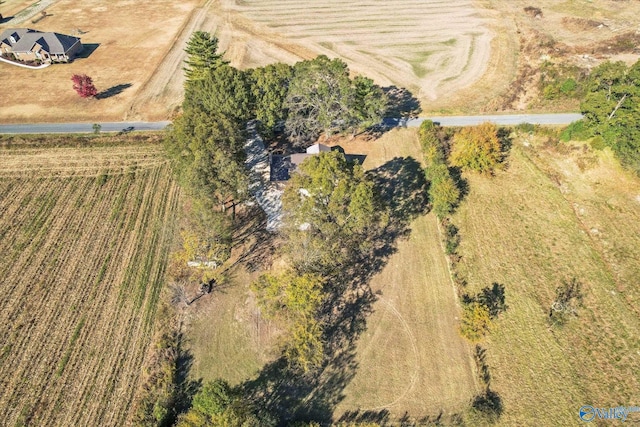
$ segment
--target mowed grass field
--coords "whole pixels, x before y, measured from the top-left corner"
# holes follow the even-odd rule
[[[603,407],[635,405],[640,387],[640,319],[637,302],[640,289],[640,180],[623,171],[609,153],[593,153],[580,147],[555,149],[546,147],[535,138],[525,137],[514,142],[507,170],[492,178],[469,175],[470,192],[452,221],[459,226],[462,239],[460,270],[468,279],[471,294],[496,281],[505,286],[508,309],[496,323],[484,345],[489,349],[487,359],[492,378],[491,386],[501,397],[504,411],[500,420],[500,425],[578,425],[578,409],[583,405]],[[577,317],[562,328],[551,327],[548,320],[550,306],[562,281],[575,278],[583,284],[584,304]]]
[[[94,146],[67,146],[59,148],[45,148],[41,144],[57,145],[53,139],[38,143],[13,138],[11,146],[0,148],[0,320],[0,405],[3,409],[1,425],[124,425],[130,417],[135,394],[141,382],[142,368],[152,335],[157,302],[163,282],[179,192],[157,143],[142,140],[131,144],[120,142],[111,147],[114,137],[106,137],[104,143]]]
[[[477,391],[471,347],[457,332],[457,322],[461,311],[451,282],[435,216],[429,214],[417,216],[409,225],[409,233],[396,242],[397,250],[388,260],[382,271],[374,277],[370,284],[377,298],[366,321],[366,329],[359,338],[355,359],[355,375],[341,392],[340,403],[331,409],[336,420],[349,411],[389,411],[391,420],[398,420],[406,413],[415,418],[459,413],[465,410]],[[194,355],[193,376],[207,379],[224,378],[235,384],[254,377],[265,363],[277,356],[278,329],[261,317],[249,290],[250,283],[258,277],[260,271],[250,272],[242,262],[232,272],[231,281],[209,299],[203,298],[192,312],[188,336],[189,346]],[[414,129],[393,130],[376,141],[334,141],[342,146],[347,153],[366,155],[364,167],[371,170],[379,167],[393,169],[388,166],[417,165],[420,158],[420,149]],[[276,262],[275,269],[282,266]]]
[[[0,102],[0,122],[97,121],[146,118],[151,119],[164,119],[171,113],[165,105],[150,102],[132,112],[132,104],[141,96],[146,100],[148,90],[159,96],[168,85],[155,83],[151,88],[146,84],[159,66],[165,63],[167,54],[181,34],[183,28],[190,19],[198,3],[194,0],[175,2],[160,0],[154,2],[91,0],[80,2],[76,0],[58,0],[46,9],[48,16],[34,24],[31,18],[20,24],[8,22],[0,25],[0,31],[17,26],[78,36],[85,46],[85,51],[71,64],[56,64],[40,70],[25,69],[0,62],[0,78],[12,84],[5,85]],[[101,95],[102,99],[81,99],[72,88],[71,78],[73,74],[89,74]],[[165,74],[181,73],[180,57],[177,61],[172,58],[176,69],[162,69]]]
[[[392,419],[398,419],[406,413],[411,417],[436,416],[441,413],[446,416],[464,411],[477,391],[471,347],[456,331],[461,310],[449,273],[437,219],[433,213],[416,217],[410,224],[408,236],[398,241],[397,249],[381,272],[372,279],[371,286],[378,298],[373,305],[373,312],[367,320],[367,329],[359,340],[356,359],[358,366],[355,376],[344,392],[345,397],[336,410],[337,416],[347,411],[390,411]],[[405,165],[421,159],[421,149],[414,129],[396,129],[373,141],[359,141],[341,144],[349,154],[367,154],[363,167],[370,171],[393,162]],[[392,197],[402,197],[397,192]]]

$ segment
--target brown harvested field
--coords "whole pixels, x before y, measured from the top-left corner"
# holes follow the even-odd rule
[[[79,58],[71,64],[57,64],[41,70],[31,70],[0,63],[0,76],[3,81],[12,83],[3,87],[3,94],[0,98],[0,122],[91,121],[137,119],[138,115],[129,113],[133,102],[145,90],[144,86],[163,60],[197,4],[195,0],[176,2],[165,0],[151,2],[93,0],[79,2],[75,0],[60,0],[46,10],[50,15],[33,25],[30,20],[21,25],[44,31],[54,31],[75,36],[78,29],[82,31],[81,39],[86,48],[85,58]],[[81,99],[72,89],[71,76],[76,73],[83,73],[92,77],[99,91],[112,90],[111,95],[103,99]],[[163,105],[161,115],[154,115],[158,106],[150,103],[143,112],[143,118],[165,118],[169,113]],[[5,24],[0,26],[0,30],[7,28]],[[158,92],[164,88],[155,88]]]
[[[524,137],[516,140],[510,156],[508,169],[493,178],[468,176],[471,191],[453,219],[462,237],[460,270],[469,281],[468,291],[474,293],[496,281],[505,286],[508,309],[496,323],[486,342],[493,389],[500,395],[504,411],[500,420],[500,425],[576,425],[580,406],[588,404],[603,406],[633,405],[640,387],[640,320],[638,305],[640,262],[640,180],[622,169],[609,153],[596,153],[581,148],[546,148],[537,137]],[[551,327],[548,321],[549,310],[557,287],[564,281],[575,277],[583,283],[584,307],[564,328]]]
[[[168,165],[159,154],[157,144],[148,142],[132,146],[68,148],[4,148],[0,149],[0,274],[0,343],[0,407],[4,408],[2,425],[124,425],[131,414],[133,400],[141,379],[143,363],[152,337],[156,307],[163,280],[179,192]],[[28,173],[21,166],[30,163]],[[128,152],[127,160],[118,164]]]
[[[316,1],[312,8],[279,1],[260,2],[206,1],[140,3],[129,0],[93,0],[80,4],[75,0],[60,0],[46,10],[52,15],[31,26],[36,29],[72,33],[78,29],[83,30],[82,43],[99,45],[88,58],[82,58],[69,65],[59,65],[36,71],[0,64],[3,79],[14,82],[0,103],[0,122],[56,121],[88,121],[134,119],[165,119],[174,114],[182,99],[182,71],[183,49],[190,34],[197,29],[216,32],[231,63],[242,68],[264,65],[278,61],[290,63],[324,54],[345,59],[354,72],[374,78],[379,84],[406,87],[430,109],[445,108],[468,108],[470,104],[479,105],[494,93],[505,89],[505,57],[512,45],[502,34],[492,13],[469,0],[454,2],[405,0],[384,5],[372,1],[356,4],[340,0]],[[82,100],[71,90],[70,77],[72,73],[85,73],[93,77],[98,89],[120,88],[121,92],[104,100]],[[44,86],[57,96],[34,96],[34,87]],[[463,89],[474,84],[480,85],[472,94]]]
[[[297,4],[280,0],[258,1],[222,0],[219,8],[214,11],[221,21],[218,33],[233,64],[242,67],[262,65],[278,60],[289,62],[313,57],[319,54],[345,59],[353,72],[371,77],[379,84],[385,86],[394,85],[407,88],[430,109],[451,105],[452,97],[460,90],[478,82],[488,68],[492,70],[495,65],[491,59],[494,20],[492,14],[471,1],[444,2],[440,0],[405,0],[390,2],[365,1],[356,3],[343,0],[326,0]],[[501,53],[504,47],[501,41],[493,46]],[[468,94],[465,103],[469,104]]]
[[[32,25],[29,18],[25,24],[36,29],[71,33],[82,29],[82,39],[94,52],[70,65],[59,65],[36,71],[0,64],[0,78],[13,83],[5,88],[0,103],[0,122],[60,121],[157,120],[171,118],[179,108],[182,99],[184,47],[191,33],[196,30],[210,31],[220,37],[220,47],[234,66],[248,68],[280,61],[290,63],[324,54],[345,59],[353,71],[374,78],[379,85],[406,87],[420,100],[425,111],[447,113],[542,108],[534,102],[536,96],[537,68],[547,56],[538,48],[548,40],[577,49],[574,56],[558,58],[551,54],[550,60],[567,60],[589,68],[605,58],[635,61],[639,53],[609,54],[605,51],[593,58],[588,55],[590,47],[624,33],[636,31],[640,22],[640,4],[635,1],[594,2],[586,0],[561,2],[546,0],[534,4],[543,11],[541,19],[525,13],[526,1],[467,0],[455,2],[404,0],[383,4],[372,1],[354,3],[343,0],[324,0],[301,6],[278,0],[261,1],[215,0],[178,2],[134,2],[130,0],[92,0],[80,3],[76,0],[60,0],[48,7],[49,16]],[[81,100],[71,89],[70,76],[74,73],[86,73],[93,77],[99,90],[114,89],[115,95],[102,100]],[[7,15],[28,5],[27,1],[5,0],[1,12]],[[575,103],[563,103],[555,109],[576,109]],[[544,109],[555,108],[545,104]]]

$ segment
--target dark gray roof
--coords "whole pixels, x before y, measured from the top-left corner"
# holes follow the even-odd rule
[[[290,179],[290,170],[292,171],[294,166],[291,162],[290,156],[274,155],[270,155],[270,181],[286,181]]]
[[[30,29],[21,28],[17,29],[6,29],[0,36],[0,40],[11,46],[13,51],[18,53],[29,52],[33,47],[35,43],[40,44],[44,50],[51,54],[63,54],[68,52],[80,39],[77,37],[51,32],[42,32]],[[15,44],[9,39],[13,35],[16,42]]]

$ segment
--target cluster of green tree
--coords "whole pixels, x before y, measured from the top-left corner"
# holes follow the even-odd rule
[[[189,259],[220,264],[229,257],[231,244],[231,221],[225,212],[229,205],[235,209],[235,204],[246,197],[248,181],[244,165],[245,126],[250,116],[250,87],[245,74],[228,65],[217,52],[217,39],[204,32],[195,32],[189,41],[187,48],[185,95],[182,114],[175,119],[165,139],[165,148],[181,185],[190,199],[184,237],[184,250]]]
[[[273,137],[277,129],[283,128],[290,141],[295,145],[306,145],[315,140],[322,134],[326,136],[342,132],[357,132],[380,122],[387,107],[387,98],[382,89],[369,78],[358,76],[352,79],[346,63],[339,59],[330,59],[322,54],[315,59],[299,62],[292,66],[280,63],[246,71],[251,90],[253,115],[258,121],[260,133],[267,138]]]
[[[288,91],[284,103],[286,111],[285,131],[295,145],[303,145],[315,140],[322,134],[326,136],[341,132],[356,132],[380,122],[387,106],[387,99],[381,88],[375,85],[372,80],[361,76],[350,79],[348,66],[341,59],[330,59],[325,56],[319,56],[313,60],[300,62],[293,67],[293,74],[288,86]]]
[[[594,136],[612,149],[623,165],[640,174],[640,60],[630,67],[622,62],[606,62],[593,69],[589,77],[586,93],[581,104],[581,111],[584,116],[584,121],[572,124],[563,135],[563,139],[590,137]]]
[[[485,174],[491,174],[499,167],[503,159],[502,147],[498,135],[498,127],[492,123],[485,123],[475,126],[462,128],[455,133],[449,143],[439,127],[429,120],[424,120],[419,130],[419,137],[422,147],[426,166],[425,171],[426,177],[430,184],[429,194],[433,209],[439,218],[444,218],[452,212],[459,202],[461,196],[459,186],[452,176],[449,165],[465,171],[473,171]]]
[[[321,309],[331,289],[328,283],[333,282],[345,264],[367,249],[370,242],[369,233],[381,224],[381,211],[379,202],[375,194],[373,181],[366,176],[361,166],[348,162],[343,154],[336,150],[308,158],[299,167],[287,186],[283,196],[284,220],[283,235],[285,240],[284,249],[291,262],[291,270],[279,276],[267,275],[261,277],[252,287],[264,314],[279,321],[286,331],[284,335],[284,356],[292,366],[304,372],[308,372],[320,366],[324,358],[323,325]]]
[[[277,129],[283,126],[286,134],[294,145],[306,145],[315,140],[322,134],[326,136],[341,132],[357,132],[380,122],[387,107],[387,99],[381,88],[373,83],[371,79],[360,76],[350,79],[348,66],[339,59],[330,59],[323,55],[311,60],[303,61],[291,66],[280,63],[247,71],[248,77],[251,87],[253,113],[258,122],[260,131],[263,136],[269,138],[273,137]]]
[[[349,69],[343,61],[322,56],[290,66],[285,64],[276,64],[245,71],[241,71],[229,65],[218,52],[218,40],[207,32],[194,32],[187,46],[185,97],[182,114],[175,119],[166,139],[165,146],[181,184],[194,201],[197,208],[192,223],[201,222],[194,227],[199,230],[209,227],[212,233],[225,237],[214,239],[199,235],[200,242],[190,246],[203,249],[194,255],[199,259],[220,262],[229,254],[229,222],[224,212],[230,206],[234,207],[247,196],[248,179],[244,165],[247,122],[254,117],[258,120],[259,130],[267,137],[272,137],[278,127],[284,125],[286,133],[294,144],[305,144],[317,139],[321,133],[328,135],[336,132],[355,131],[380,122],[386,107],[386,98],[382,90],[369,79],[362,77],[349,78]],[[216,259],[209,259],[213,253]]]
[[[421,144],[425,161],[425,175],[430,184],[429,189],[429,196],[432,207],[432,209],[441,220],[453,212],[460,200],[461,194],[457,184],[453,178],[448,167],[444,144],[440,135],[438,127],[430,120],[425,120],[421,125],[419,131],[419,137]]]
[[[193,398],[191,410],[179,417],[176,427],[273,427],[277,425],[282,425],[277,419],[259,408],[245,397],[240,388],[233,388],[224,380],[214,380],[205,384]],[[381,427],[377,422],[348,422],[335,424],[336,427]],[[313,421],[295,421],[285,425],[292,427],[319,427],[323,424]]]
[[[457,252],[460,241],[458,229],[451,221],[449,217],[460,201],[461,194],[459,184],[452,175],[449,165],[465,171],[472,171],[484,174],[491,174],[499,167],[503,159],[502,146],[498,137],[498,129],[493,123],[484,123],[478,126],[462,128],[454,133],[449,144],[446,134],[431,121],[425,120],[418,131],[425,161],[425,176],[430,183],[429,194],[432,209],[440,219],[444,237],[445,251],[451,263],[452,278],[462,298],[463,306],[463,314],[460,329],[462,335],[472,341],[480,340],[488,331],[491,323],[506,306],[504,302],[504,286],[494,283],[492,288],[485,288],[477,296],[470,296],[465,293],[466,280],[460,275],[456,267],[460,257]]]
[[[337,132],[355,131],[379,122],[386,106],[386,99],[382,91],[369,79],[358,77],[351,79],[346,64],[323,56],[291,66],[280,64],[244,71],[237,70],[225,62],[217,51],[217,39],[205,32],[195,32],[188,44],[187,51],[185,95],[182,114],[174,121],[165,142],[167,152],[182,186],[190,197],[189,214],[183,234],[183,253],[189,259],[222,262],[228,257],[231,243],[230,222],[225,210],[247,196],[247,178],[243,163],[247,121],[255,117],[258,121],[258,129],[267,137],[272,136],[283,124],[287,135],[299,144]],[[288,253],[292,255],[292,268],[283,274],[263,276],[252,286],[264,314],[280,323],[286,331],[282,355],[302,374],[320,365],[324,357],[324,330],[320,312],[329,288],[326,278],[352,255],[367,244],[366,232],[379,222],[380,215],[371,180],[367,178],[360,166],[350,164],[341,153],[331,152],[312,157],[299,168],[285,193],[284,203],[287,214],[285,236]],[[274,418],[252,404],[239,388],[232,389],[222,380],[208,383],[193,397],[192,408],[178,419],[178,426],[267,426],[275,424]],[[165,425],[179,413],[171,404],[177,401],[160,391],[143,403],[149,424]],[[176,373],[168,366],[162,372],[171,377]]]
[[[283,232],[286,237],[288,254],[296,271],[317,273],[323,275],[331,274],[359,253],[364,250],[369,243],[368,234],[379,226],[380,212],[380,202],[375,193],[373,181],[368,178],[360,165],[348,162],[343,154],[336,150],[307,158],[293,176],[283,194],[284,226]]]
[[[542,65],[539,86],[544,99],[551,100],[555,100],[564,98],[573,99],[579,99],[584,96],[585,86],[589,74],[583,69],[574,65],[558,64],[547,61]]]
[[[190,410],[179,417],[176,427],[251,427],[255,426],[270,427],[277,425],[276,420],[268,415],[263,413],[244,397],[239,389],[231,388],[226,381],[218,379],[207,383],[194,395]]]

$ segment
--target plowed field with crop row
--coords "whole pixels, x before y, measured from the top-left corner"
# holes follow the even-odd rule
[[[162,283],[179,191],[157,144],[126,147],[48,148],[6,148],[0,151],[0,313],[0,405],[3,409],[1,425],[123,425],[129,417],[153,330],[153,320]]]

